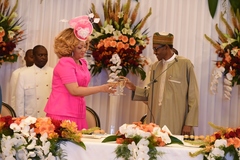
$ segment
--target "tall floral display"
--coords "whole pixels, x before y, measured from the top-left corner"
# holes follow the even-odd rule
[[[23,30],[21,30],[22,23],[21,23],[20,19],[17,18],[17,14],[16,11],[18,4],[18,0],[16,0],[16,2],[13,8],[11,8],[9,4],[9,0],[4,0],[0,2],[0,64],[1,66],[3,62],[16,62],[17,60],[18,55],[13,53],[14,49],[15,49],[17,44],[22,40],[23,40]]]
[[[110,60],[113,54],[118,54],[121,59],[121,64],[122,68],[119,74],[125,76],[130,72],[137,75],[140,75],[141,79],[143,80],[147,77],[143,67],[148,64],[146,57],[143,56],[143,51],[149,43],[149,39],[147,34],[147,30],[141,31],[151,13],[151,8],[146,16],[138,22],[136,22],[138,11],[140,5],[139,1],[131,12],[131,0],[129,0],[121,6],[121,0],[116,0],[113,4],[111,0],[105,0],[103,7],[104,20],[101,20],[98,24],[93,24],[94,30],[92,36],[91,35],[90,49],[92,52],[93,61],[90,64],[92,74],[95,75],[99,73],[104,69],[110,70],[110,68],[113,64]],[[95,17],[100,17],[96,10],[95,6],[96,5],[92,4],[91,11]]]
[[[216,24],[215,28],[218,34],[220,42],[216,42],[206,35],[205,36],[207,40],[211,43],[216,50],[216,54],[218,55],[218,59],[216,62],[215,69],[213,70],[211,83],[210,90],[214,93],[216,93],[217,89],[218,80],[223,74],[224,78],[224,97],[230,100],[232,88],[235,85],[240,85],[240,17],[239,13],[235,14],[232,9],[231,12],[232,28],[231,26],[224,17],[224,14],[221,13],[221,17],[220,17],[223,23],[225,24],[226,28],[226,33],[222,32],[219,28],[217,24]]]

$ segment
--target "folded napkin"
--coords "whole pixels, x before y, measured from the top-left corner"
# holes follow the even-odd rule
[[[162,128],[162,130],[170,134],[171,135],[173,134],[171,132],[165,124]]]

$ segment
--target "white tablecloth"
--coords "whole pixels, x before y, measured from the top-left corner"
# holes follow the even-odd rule
[[[67,157],[65,157],[69,160],[116,160],[116,155],[114,151],[116,148],[118,144],[114,143],[116,142],[101,143],[102,139],[96,139],[84,138],[82,139],[86,147],[86,150],[80,147],[73,143],[69,142],[68,141],[64,147],[62,144],[62,149],[67,153]],[[165,154],[161,157],[158,159],[165,160],[203,160],[203,155],[199,155],[199,156],[193,158],[189,156],[189,152],[194,152],[199,150],[201,148],[191,147],[186,147],[175,144],[170,146],[162,147],[157,147],[157,150],[164,152]]]

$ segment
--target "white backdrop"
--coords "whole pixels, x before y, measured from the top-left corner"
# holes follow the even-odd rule
[[[209,13],[207,0],[139,0],[140,4],[138,19],[143,18],[147,13],[149,8],[152,7],[152,14],[148,20],[144,28],[149,28],[149,36],[158,31],[165,31],[173,33],[175,37],[174,42],[174,47],[179,51],[179,55],[185,56],[191,60],[194,65],[200,91],[199,126],[195,128],[195,133],[199,135],[201,134],[205,135],[213,132],[212,128],[207,125],[209,121],[221,126],[234,127],[240,126],[240,116],[238,116],[240,112],[240,95],[238,87],[234,87],[231,100],[229,101],[223,98],[222,84],[218,86],[218,93],[215,95],[210,94],[209,87],[211,72],[214,65],[213,61],[217,59],[214,48],[210,44],[204,37],[204,33],[216,40],[218,38],[214,27],[217,22],[222,29],[224,26],[219,20],[220,11],[226,10],[221,4],[223,0],[219,4],[214,20]],[[26,39],[17,46],[26,50],[33,47],[38,44],[45,45],[49,52],[49,66],[54,67],[58,60],[53,50],[53,45],[54,37],[62,30],[70,26],[66,23],[60,22],[61,19],[70,19],[77,16],[89,13],[91,2],[95,4],[98,13],[102,13],[102,4],[104,0],[37,0],[19,0],[18,13],[24,24]],[[147,106],[141,102],[135,102],[130,100],[131,92],[125,89],[126,96],[122,96],[115,104],[110,103],[110,99],[108,95],[103,93],[86,97],[87,105],[95,110],[99,114],[101,122],[102,129],[108,131],[112,120],[110,113],[112,113],[111,107],[115,107],[115,123],[117,127],[124,123],[131,123],[140,119],[146,112]],[[19,62],[14,64],[6,63],[0,69],[0,83],[3,93],[3,100],[8,103],[10,101],[9,96],[9,84],[10,76],[13,70],[21,66],[21,59]],[[104,72],[92,78],[90,85],[100,85],[107,81],[107,74]],[[144,51],[144,55],[150,58],[152,62],[157,61],[152,52],[151,40],[149,45]],[[133,75],[127,75],[136,85],[143,86],[148,83],[148,79],[142,81],[137,77]],[[132,7],[136,2],[132,0]],[[16,0],[10,0],[12,4]],[[146,66],[146,72],[150,69]],[[121,1],[126,3],[126,0]],[[226,7],[229,4],[225,3]]]

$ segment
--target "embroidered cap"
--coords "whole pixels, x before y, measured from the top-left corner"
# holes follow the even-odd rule
[[[173,45],[173,41],[174,37],[173,34],[164,32],[155,32],[153,35],[153,44],[168,45]]]
[[[69,25],[74,29],[74,33],[77,38],[82,41],[86,41],[90,35],[91,35],[93,31],[93,27],[91,22],[90,21],[88,16],[86,15],[82,16],[76,17],[72,19],[69,21]]]

